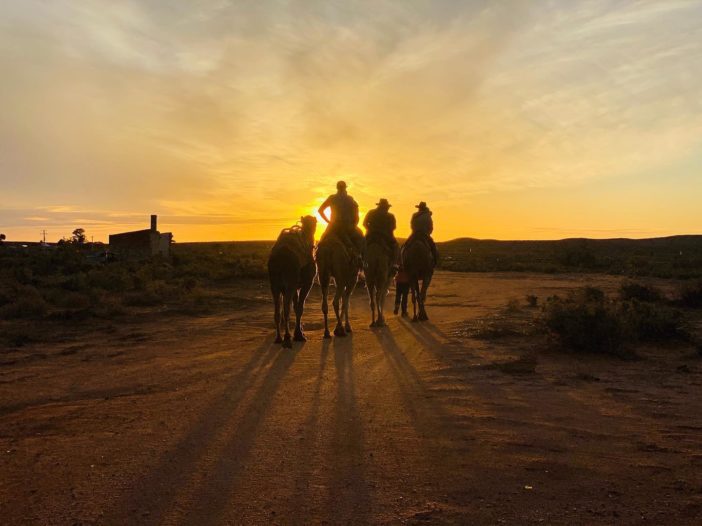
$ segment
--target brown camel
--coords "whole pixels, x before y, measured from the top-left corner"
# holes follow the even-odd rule
[[[313,255],[314,239],[317,222],[316,218],[312,216],[305,216],[301,218],[301,225],[283,230],[271,251],[268,262],[268,267],[271,290],[274,301],[274,321],[276,328],[276,343],[281,343],[286,348],[293,348],[289,330],[290,309],[292,304],[294,308],[296,317],[294,336],[294,341],[306,341],[301,323],[305,302],[313,283],[316,272],[316,267]],[[282,321],[285,329],[283,338],[281,338],[281,298],[282,300]]]
[[[319,279],[322,291],[322,309],[324,316],[324,323],[325,327],[324,338],[331,338],[328,323],[328,291],[331,277],[335,279],[335,294],[333,300],[333,305],[337,321],[334,334],[341,337],[352,331],[349,318],[350,297],[357,283],[359,271],[356,255],[339,240],[335,235],[327,237],[320,242],[317,251],[317,261],[319,272]]]
[[[426,321],[428,318],[425,308],[426,297],[428,288],[431,282],[434,270],[434,262],[431,250],[427,242],[420,238],[409,241],[403,248],[402,253],[403,266],[409,277],[410,288],[412,293],[413,313],[413,321]],[[419,284],[420,280],[422,283],[421,290]]]
[[[367,268],[365,273],[366,279],[366,285],[369,297],[372,318],[371,327],[385,327],[384,306],[390,283],[392,276],[391,270],[392,256],[390,249],[381,242],[376,241],[372,241],[367,244],[366,254],[367,260]]]

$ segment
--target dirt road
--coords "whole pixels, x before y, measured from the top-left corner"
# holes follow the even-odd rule
[[[352,307],[353,336],[323,341],[317,288],[309,302],[306,326],[309,341],[289,351],[273,344],[266,284],[250,281],[228,292],[239,297],[238,309],[198,317],[152,314],[88,331],[80,340],[3,352],[0,381],[0,515],[4,524],[426,524],[700,524],[702,514],[702,363],[686,348],[642,349],[643,360],[628,362],[602,357],[577,357],[549,350],[543,337],[514,332],[489,338],[471,337],[469,328],[495,316],[521,323],[532,315],[525,306],[506,308],[508,301],[533,293],[541,298],[588,281],[608,289],[617,286],[615,278],[526,275],[473,275],[440,273],[431,292],[428,323],[416,324],[391,316],[388,328],[370,330],[365,290],[356,290]]]

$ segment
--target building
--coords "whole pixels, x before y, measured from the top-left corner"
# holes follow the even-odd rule
[[[115,234],[109,236],[109,250],[114,253],[121,259],[131,259],[135,260],[146,259],[156,256],[170,257],[170,247],[173,237],[172,233],[160,233],[157,228],[157,215],[151,215],[151,228],[137,231]]]

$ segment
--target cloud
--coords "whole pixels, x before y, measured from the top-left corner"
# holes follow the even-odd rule
[[[121,226],[120,218],[157,211],[165,217],[210,217],[202,224],[250,224],[250,236],[273,236],[278,229],[272,222],[295,216],[332,190],[335,179],[348,178],[359,201],[372,204],[380,194],[393,199],[397,210],[409,209],[421,197],[447,209],[464,209],[476,196],[523,192],[533,188],[565,188],[658,170],[664,173],[699,149],[702,126],[702,30],[698,23],[702,8],[696,2],[551,2],[537,8],[529,1],[386,1],[136,2],[10,0],[0,5],[0,66],[6,74],[0,86],[0,177],[5,186],[1,206],[26,210],[24,217],[44,217],[43,203],[63,203]],[[2,211],[0,222],[21,226],[22,217]]]

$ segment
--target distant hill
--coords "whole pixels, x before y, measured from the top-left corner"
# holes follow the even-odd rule
[[[674,277],[683,278],[702,277],[702,235],[683,235],[648,239],[598,239],[576,238],[551,241],[504,241],[464,238],[438,243],[442,268],[457,271],[526,271],[549,272],[596,272],[642,276]]]

